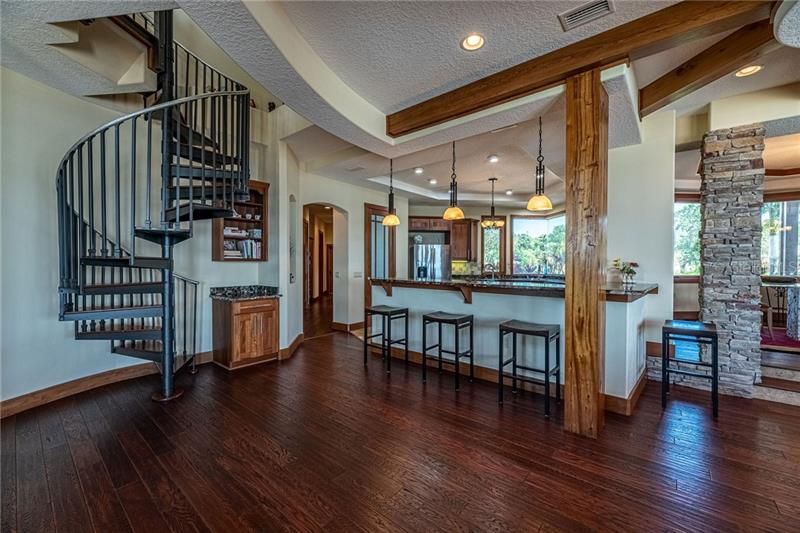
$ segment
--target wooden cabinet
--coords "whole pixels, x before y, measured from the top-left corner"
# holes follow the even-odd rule
[[[416,216],[418,217],[409,217],[409,231],[434,231],[447,232],[451,230],[450,222],[438,217]]]
[[[261,298],[249,300],[230,300],[214,299],[213,304],[213,330],[214,362],[226,368],[231,369],[259,362],[277,359],[279,352],[279,307],[277,298]]]
[[[450,242],[451,260],[476,261],[478,253],[477,248],[477,221],[469,219],[451,221]]]

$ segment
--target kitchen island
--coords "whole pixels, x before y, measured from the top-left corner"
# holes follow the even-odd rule
[[[564,331],[564,285],[562,280],[514,280],[498,279],[430,281],[395,279],[372,279],[372,305],[387,305],[408,308],[410,313],[409,330],[409,350],[421,353],[422,325],[422,314],[438,311],[475,315],[475,366],[490,371],[477,374],[496,376],[498,353],[498,324],[506,320],[514,319],[547,324],[558,324]],[[625,287],[621,283],[610,283],[603,288],[606,302],[605,361],[604,385],[608,409],[628,414],[644,382],[646,353],[644,336],[647,296],[659,292],[656,284],[638,283]],[[519,337],[518,358],[523,365],[543,367],[543,345],[541,339]],[[452,349],[453,333],[448,327],[443,335],[444,347]],[[563,367],[563,346],[559,357]]]

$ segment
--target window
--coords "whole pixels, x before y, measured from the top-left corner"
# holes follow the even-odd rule
[[[481,262],[483,272],[488,272],[505,273],[506,269],[506,225],[501,228],[481,228],[481,247],[482,251]],[[483,216],[482,219],[488,219],[488,216]]]
[[[761,253],[762,274],[776,276],[796,276],[798,272],[798,229],[800,205],[800,201],[782,201],[778,202],[765,202],[762,208],[762,230]]]
[[[550,274],[563,275],[565,271],[565,215],[561,214],[550,218],[527,216],[511,216],[512,246],[512,274]]]
[[[677,201],[674,205],[674,266],[673,271],[675,276],[696,276],[700,274],[700,204],[695,202],[689,203]]]

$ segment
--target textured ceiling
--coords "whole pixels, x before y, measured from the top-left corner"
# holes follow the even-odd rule
[[[488,178],[496,176],[497,204],[522,206],[534,190],[533,175],[538,153],[538,120],[530,120],[501,131],[486,133],[460,140],[456,144],[456,170],[458,178],[460,198],[467,204],[488,202],[491,187]],[[286,138],[287,143],[309,171],[344,181],[381,190],[386,189],[389,166],[387,159],[365,150],[340,145],[339,139],[315,126]],[[415,204],[445,201],[449,190],[452,150],[451,144],[444,144],[393,159],[395,186],[399,193],[410,198]],[[543,116],[543,154],[547,169],[546,184],[548,193],[556,203],[562,202],[564,195],[563,179],[565,146],[564,101],[561,97]],[[488,156],[493,154],[499,157],[498,163],[489,163]],[[516,193],[509,197],[503,193],[510,188]],[[423,167],[423,173],[418,175],[413,171],[417,167]],[[436,178],[437,184],[429,184],[431,178]]]
[[[467,3],[350,2],[302,6],[286,3],[265,2],[255,3],[178,0],[182,7],[225,51],[257,80],[303,117],[347,142],[386,157],[396,157],[535,118],[550,105],[561,89],[549,90],[396,139],[385,136],[385,112],[357,90],[361,85],[380,86],[383,94],[394,95],[393,105],[426,97],[550,50],[557,44],[571,42],[664,6],[671,2],[618,2],[615,14],[563,35],[555,35],[556,14],[574,6],[577,2]],[[624,69],[614,69],[616,74],[604,80],[609,93],[611,128],[621,133],[610,138],[620,146],[639,142],[634,78]],[[437,72],[435,82],[424,82],[417,77],[421,68],[416,58],[409,57],[405,46],[381,49],[371,41],[375,35],[389,29],[393,17],[402,17],[428,29],[417,29],[412,39],[424,42],[432,69],[426,78]],[[436,35],[449,31],[458,36],[475,29],[453,13],[470,13],[473,8],[481,10],[481,25],[497,35],[493,45],[470,55],[448,40],[444,54],[457,58],[455,62],[442,59],[437,48],[446,46]],[[358,73],[359,81],[337,70],[337,65],[328,64],[319,53],[329,46],[296,25],[289,12],[299,20],[326,26],[325,32],[339,40],[332,41],[329,48],[342,47],[341,55],[367,54],[370,58]],[[438,10],[437,26],[426,26],[427,10]],[[341,13],[351,13],[363,10],[369,17],[358,16],[344,24]],[[514,37],[503,36],[501,28],[518,28]],[[394,56],[389,67],[379,58]],[[323,15],[330,10],[337,14],[335,20]],[[519,22],[520,13],[527,13],[526,23]],[[552,21],[544,21],[542,12],[552,16]],[[382,10],[391,15],[384,21]],[[310,42],[317,41],[317,50]]]
[[[318,55],[349,86],[381,111],[388,114],[509,67],[583,39],[668,6],[676,1],[617,1],[615,13],[565,33],[556,17],[560,13],[586,2],[579,1],[499,2],[493,1],[449,2],[308,2],[298,1],[284,2],[284,8],[291,21]],[[458,44],[472,30],[481,33],[486,39],[486,45],[477,52],[465,52]]]
[[[0,3],[0,60],[3,66],[50,86],[74,95],[95,95],[148,90],[152,88],[144,85],[140,87],[126,86],[121,89],[116,80],[112,80],[70,59],[51,44],[74,42],[74,36],[51,23],[70,21],[161,9],[170,9],[177,6],[172,0],[123,0],[111,2],[102,0],[93,1],[61,0],[46,1],[4,0]]]

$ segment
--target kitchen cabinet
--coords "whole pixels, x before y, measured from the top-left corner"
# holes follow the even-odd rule
[[[451,229],[450,222],[442,219],[441,217],[428,217],[419,216],[415,217],[409,217],[409,231],[416,231],[449,232]]]
[[[426,217],[409,217],[409,231],[428,231],[430,228],[430,218]]]
[[[476,261],[478,253],[477,248],[477,221],[469,219],[451,221],[450,242],[451,260],[472,261]]]
[[[257,298],[259,299],[236,300],[214,299],[213,304],[213,356],[214,362],[228,369],[232,369],[250,364],[277,359],[279,354],[279,307],[277,298]]]

